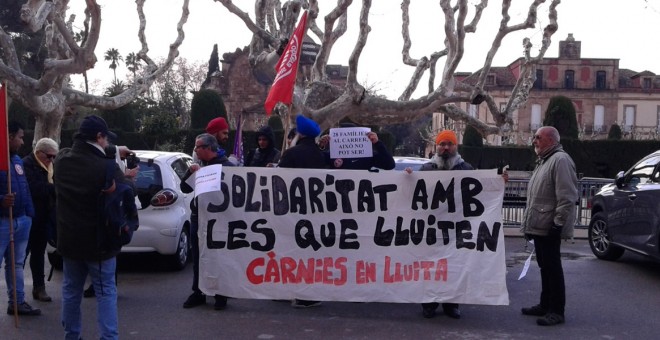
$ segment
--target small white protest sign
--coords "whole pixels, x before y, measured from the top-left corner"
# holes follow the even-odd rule
[[[370,128],[360,127],[352,127],[350,128],[334,128],[330,129],[330,156],[332,159],[343,158],[368,158],[373,156],[373,147],[371,142],[366,135],[371,131]]]

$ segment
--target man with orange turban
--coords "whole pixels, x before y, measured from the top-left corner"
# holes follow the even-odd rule
[[[474,168],[468,163],[464,161],[458,152],[458,142],[456,134],[451,130],[444,130],[437,134],[435,141],[436,145],[436,154],[432,157],[431,162],[424,164],[420,170],[473,170]]]
[[[464,161],[458,152],[458,141],[455,132],[448,130],[443,130],[437,136],[435,140],[436,146],[436,152],[429,162],[420,167],[420,171],[439,170],[473,170],[472,165]],[[461,315],[458,304],[454,303],[442,303],[443,313],[452,318],[459,319]],[[439,302],[432,302],[430,303],[422,303],[423,315],[426,318],[431,318],[436,315],[436,310],[439,306]],[[406,168],[405,171],[411,174],[412,168]]]

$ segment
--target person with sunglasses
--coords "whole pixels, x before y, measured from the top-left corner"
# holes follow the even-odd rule
[[[35,144],[33,152],[23,158],[24,167],[32,198],[35,211],[35,215],[30,232],[27,251],[30,255],[30,268],[32,273],[33,283],[32,295],[35,300],[46,302],[52,301],[45,288],[45,252],[48,240],[53,238],[55,231],[55,191],[53,181],[53,162],[59,150],[57,142],[49,138],[42,138]]]

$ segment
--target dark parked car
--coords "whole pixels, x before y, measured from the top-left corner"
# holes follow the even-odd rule
[[[592,216],[588,231],[589,242],[593,252],[598,258],[608,260],[615,260],[622,256],[626,249],[660,261],[660,150],[645,157],[626,172],[620,172],[615,179],[615,183],[604,186],[593,198],[592,205]]]

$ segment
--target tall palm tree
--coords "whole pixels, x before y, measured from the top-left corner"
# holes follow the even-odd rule
[[[140,63],[140,59],[138,57],[135,53],[131,52],[126,56],[125,63],[129,71],[133,72],[134,80],[136,76],[136,73],[139,69],[141,67]]]
[[[117,49],[113,48],[111,48],[106,51],[104,58],[105,61],[111,61],[109,68],[113,69],[115,83],[117,82],[116,73],[116,69],[120,61],[123,61],[123,57],[120,54]]]

